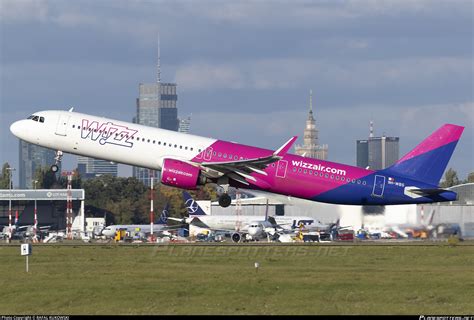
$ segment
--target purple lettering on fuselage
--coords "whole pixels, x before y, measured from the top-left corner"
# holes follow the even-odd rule
[[[94,141],[98,140],[101,145],[108,144],[106,143],[127,147],[133,147],[132,137],[139,131],[132,129],[127,128],[129,127],[114,124],[111,122],[101,123],[100,125],[98,121],[94,121],[90,122],[87,118],[82,120],[81,135],[81,139],[90,139]]]

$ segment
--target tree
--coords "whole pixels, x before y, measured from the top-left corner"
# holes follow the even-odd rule
[[[6,169],[10,167],[10,166],[8,162],[5,162],[2,167],[2,171],[0,177],[0,189],[8,189],[10,188],[9,184],[10,178],[10,174],[11,172]]]
[[[454,169],[450,168],[445,172],[445,177],[443,181],[441,182],[440,186],[444,188],[448,188],[458,184],[460,183],[457,173]]]
[[[38,182],[36,187],[38,188],[36,189],[46,189],[57,188],[58,186],[58,182],[55,173],[51,171],[49,167],[41,167],[36,170],[35,174],[35,178]]]
[[[474,172],[470,172],[472,173],[469,173],[467,179],[467,183],[474,183]]]

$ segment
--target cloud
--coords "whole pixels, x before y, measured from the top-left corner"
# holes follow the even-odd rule
[[[429,86],[433,84],[444,82],[448,79],[469,79],[471,72],[472,60],[467,58],[458,58],[442,57],[436,58],[425,57],[421,58],[411,58],[376,60],[354,61],[347,62],[338,60],[282,59],[247,60],[226,64],[217,64],[209,62],[191,63],[177,68],[176,75],[176,80],[184,89],[197,90],[217,88],[228,88],[232,89],[243,88],[261,89],[290,88],[299,87],[302,83],[316,81],[330,86],[334,85],[345,88],[373,89],[391,86]]]
[[[0,3],[0,18],[2,21],[2,23],[14,23],[32,21],[46,21],[49,11],[48,4],[46,0],[22,0],[18,1],[12,0],[2,0]]]

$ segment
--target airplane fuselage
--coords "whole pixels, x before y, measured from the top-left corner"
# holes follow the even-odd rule
[[[20,120],[11,125],[11,131],[21,139],[44,147],[69,153],[102,159],[155,170],[162,170],[165,159],[174,159],[198,165],[202,164],[235,161],[265,157],[272,154],[271,150],[156,128],[74,112],[58,111],[42,111],[35,113],[37,120],[31,119]],[[450,191],[437,195],[436,199],[411,193],[409,188],[438,188],[432,185],[400,176],[390,175],[381,171],[374,171],[338,163],[308,158],[287,153],[278,161],[271,163],[263,170],[265,174],[254,172],[250,175],[257,181],[247,180],[250,184],[244,184],[229,178],[229,184],[235,187],[260,190],[316,201],[339,204],[364,205],[372,205],[424,203],[455,200],[456,195]],[[180,174],[180,170],[175,170],[175,174]]]

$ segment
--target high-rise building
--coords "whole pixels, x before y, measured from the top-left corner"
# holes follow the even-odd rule
[[[384,135],[381,137],[375,137],[373,131],[373,123],[371,120],[370,125],[370,132],[368,140],[357,140],[357,166],[364,168],[368,167],[372,170],[380,170],[388,167],[395,163],[399,158],[399,137],[387,137]]]
[[[356,144],[357,150],[357,167],[366,168],[369,164],[369,160],[368,156],[369,152],[368,150],[369,142],[368,140],[357,140]]]
[[[190,132],[191,116],[189,115],[188,117],[181,119],[179,119],[179,127],[178,131],[182,133],[188,133]]]
[[[372,170],[379,170],[384,169],[392,165],[398,160],[399,156],[399,137],[389,137],[384,136],[378,137],[369,138],[368,154],[369,162],[369,168]]]
[[[87,179],[100,176],[108,174],[116,177],[118,173],[118,167],[117,163],[115,163],[105,160],[91,158],[82,156],[78,156],[78,171],[80,175],[83,179]]]
[[[306,126],[304,132],[304,144],[295,146],[295,153],[306,157],[319,159],[323,160],[327,160],[328,154],[328,144],[320,145],[319,144],[318,132],[313,115],[312,104],[312,89],[310,92],[310,103],[308,117],[306,122]]]
[[[157,83],[139,83],[139,96],[136,101],[136,116],[133,122],[143,125],[170,130],[178,131],[179,125],[177,105],[177,84],[173,83],[161,83],[160,56],[160,44],[158,40],[158,48]],[[140,180],[146,185],[150,185],[150,170],[138,167],[133,167],[133,176]],[[158,176],[158,172],[154,172],[154,178]]]
[[[55,163],[55,151],[36,145],[20,140],[19,145],[19,185],[21,189],[30,189],[34,187],[34,183],[36,171],[40,168],[48,168]]]

